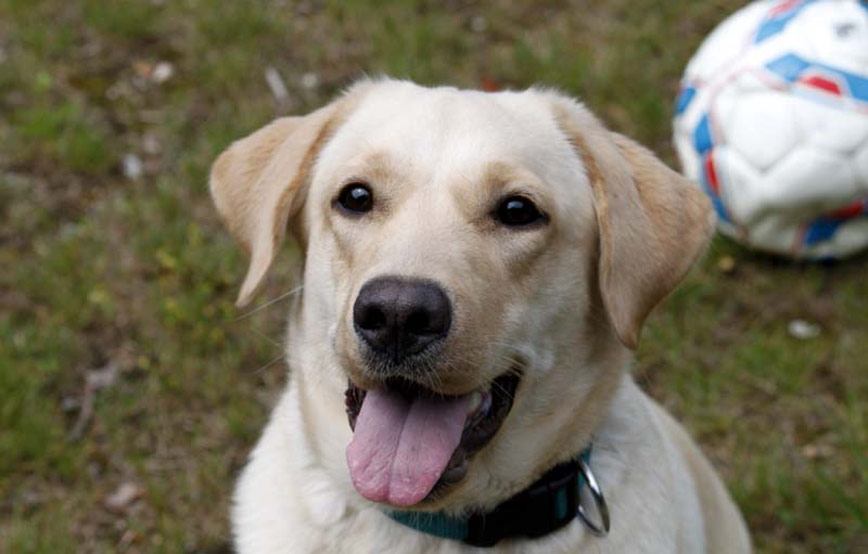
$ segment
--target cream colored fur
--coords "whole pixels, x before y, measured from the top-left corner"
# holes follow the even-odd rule
[[[338,100],[306,117],[283,118],[231,146],[214,164],[210,183],[217,208],[236,237],[251,252],[251,265],[238,302],[247,303],[266,273],[288,225],[304,252],[304,289],[290,314],[287,347],[290,381],[237,486],[232,521],[240,554],[335,553],[454,553],[477,551],[456,541],[438,539],[399,525],[353,490],[344,454],[351,437],[342,397],[349,377],[362,387],[372,383],[361,362],[351,322],[352,303],[363,283],[381,274],[425,277],[445,286],[454,302],[453,327],[429,385],[454,395],[486,385],[520,359],[525,371],[511,411],[495,438],[472,459],[466,478],[435,504],[425,507],[454,513],[493,506],[530,484],[552,465],[575,456],[593,441],[592,467],[609,502],[613,530],[607,538],[592,537],[578,520],[542,539],[502,541],[491,553],[748,553],[751,545],[742,518],[713,469],[679,425],[636,387],[627,370],[646,314],[678,283],[705,247],[713,222],[708,200],[694,187],[627,138],[610,133],[579,103],[549,91],[486,93],[445,88],[427,89],[405,82],[383,80],[358,84]],[[548,225],[521,231],[499,227],[489,216],[499,197],[518,193],[530,197],[551,218]],[[333,200],[343,184],[362,180],[373,189],[376,209],[362,218],[347,218],[334,209]]]

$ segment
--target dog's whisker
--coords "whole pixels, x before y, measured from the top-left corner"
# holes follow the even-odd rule
[[[286,292],[243,314],[232,320],[232,323],[234,323],[250,317],[255,314],[303,290],[303,284]]]
[[[275,346],[283,350],[286,345],[281,341],[276,340],[270,337],[266,334],[255,327],[250,325],[249,330],[261,338],[266,340]]]
[[[514,395],[512,394],[504,387],[495,382],[492,382],[492,389],[496,388],[502,395],[508,399],[510,403],[514,401]]]
[[[259,375],[266,371],[270,367],[284,359],[283,353],[282,355],[277,356],[262,366],[255,370],[250,373],[253,375]]]
[[[521,345],[494,340],[492,340],[490,344],[511,350],[517,353],[522,354],[525,352],[525,348]]]

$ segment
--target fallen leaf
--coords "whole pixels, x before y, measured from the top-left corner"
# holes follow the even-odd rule
[[[143,79],[149,79],[153,73],[155,68],[155,64],[147,61],[139,60],[132,63],[132,67],[134,71],[137,75]]]
[[[793,337],[800,340],[807,340],[815,338],[820,334],[821,330],[819,326],[813,323],[800,319],[796,319],[789,322],[788,327],[788,333]]]
[[[833,449],[829,445],[817,444],[807,444],[802,449],[802,454],[809,459],[822,459],[831,457],[834,453]]]
[[[140,158],[136,154],[128,153],[122,158],[122,168],[124,176],[129,179],[135,181],[140,179],[144,171],[143,164]]]
[[[308,72],[303,75],[301,79],[301,85],[306,89],[311,90],[316,88],[319,84],[319,78],[317,74],[312,72]]]
[[[730,274],[734,272],[736,265],[734,258],[730,256],[723,256],[717,261],[717,266],[720,271],[726,274]]]
[[[285,84],[279,72],[273,67],[268,67],[265,71],[264,76],[267,84],[272,94],[277,101],[282,102],[286,100],[289,95]]]
[[[113,492],[104,498],[103,503],[106,509],[117,514],[123,514],[128,510],[132,503],[141,497],[144,492],[143,488],[137,484],[132,482],[124,482]]]
[[[162,84],[169,80],[174,74],[174,65],[166,61],[161,61],[156,64],[150,76],[151,81],[157,84]]]
[[[494,77],[484,76],[480,81],[480,88],[487,92],[494,92],[498,91],[502,88],[500,84]]]

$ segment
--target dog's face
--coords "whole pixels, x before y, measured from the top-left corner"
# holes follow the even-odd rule
[[[324,402],[346,403],[351,439],[346,441],[346,467],[356,490],[371,501],[424,508],[487,502],[488,497],[523,486],[547,466],[576,453],[563,450],[564,441],[585,440],[614,388],[627,346],[634,347],[645,315],[682,277],[705,243],[711,228],[710,210],[702,194],[629,140],[610,134],[580,106],[556,94],[536,91],[492,94],[451,89],[429,89],[388,81],[359,85],[341,99],[307,117],[282,119],[232,146],[214,165],[211,187],[219,210],[253,257],[240,300],[245,302],[261,280],[289,223],[305,251],[304,293],[292,323],[290,349],[304,351],[299,368]]]
[[[575,313],[586,310],[583,283],[595,232],[591,196],[572,146],[550,125],[539,124],[545,113],[516,106],[519,98],[478,93],[435,91],[403,86],[388,94],[371,94],[322,151],[306,208],[311,227],[309,250],[319,253],[309,263],[329,266],[333,303],[327,315],[335,351],[352,381],[369,388],[389,378],[410,379],[444,394],[461,394],[483,387],[527,357],[550,357],[540,336],[552,336],[552,317],[568,302]]]

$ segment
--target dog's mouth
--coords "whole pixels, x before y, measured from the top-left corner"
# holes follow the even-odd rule
[[[461,481],[467,473],[470,458],[492,440],[510,411],[520,378],[520,370],[515,369],[493,380],[488,387],[462,395],[443,395],[404,379],[392,378],[384,381],[380,387],[364,390],[350,382],[346,394],[346,409],[350,426],[355,435],[347,450],[347,460],[352,481],[358,492],[371,501],[386,502],[398,506],[412,506],[438,497],[448,488]]]

